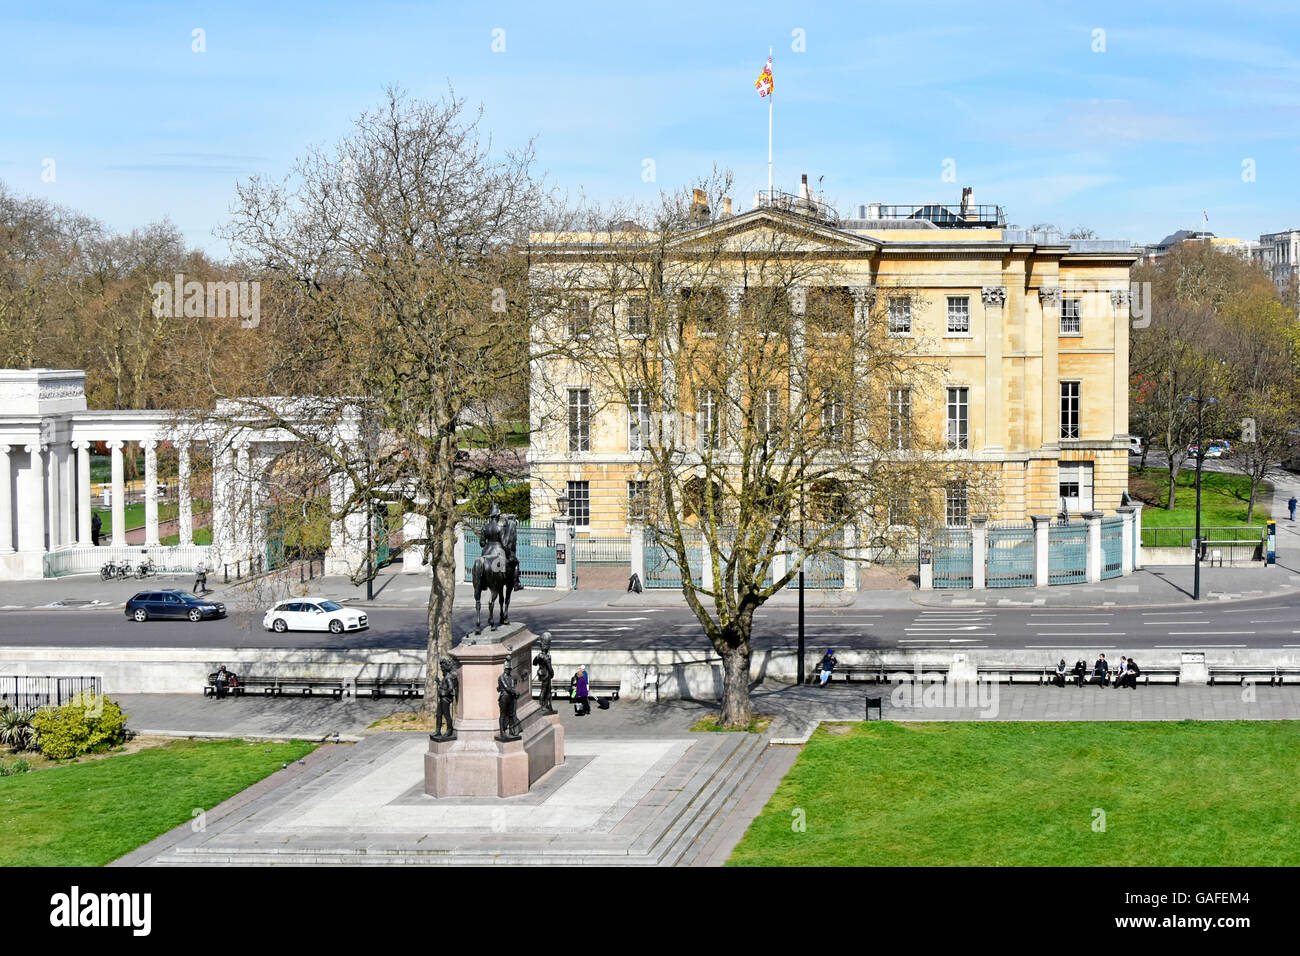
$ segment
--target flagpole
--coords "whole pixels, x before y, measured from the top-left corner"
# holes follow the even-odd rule
[[[773,203],[773,173],[772,150],[772,116],[774,92],[774,83],[772,83],[773,90],[768,93],[769,106],[769,151],[768,164],[769,206]],[[769,49],[769,62],[772,57],[772,46]]]

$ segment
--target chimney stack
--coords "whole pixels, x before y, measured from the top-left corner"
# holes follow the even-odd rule
[[[692,221],[700,223],[708,223],[710,212],[705,191],[699,188],[694,188],[693,193],[690,215]]]
[[[960,213],[964,218],[974,214],[974,204],[973,187],[963,187],[961,201]]]
[[[722,214],[722,218],[728,218],[732,216],[732,201],[730,197],[724,197],[722,201],[723,205]]]

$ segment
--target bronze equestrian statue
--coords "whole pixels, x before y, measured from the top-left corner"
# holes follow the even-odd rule
[[[509,623],[508,613],[511,592],[520,588],[520,566],[516,555],[517,521],[513,515],[502,516],[497,504],[493,503],[487,523],[480,535],[481,554],[474,562],[472,573],[476,610],[476,633],[481,633],[481,596],[484,590],[489,590],[489,607],[488,622],[491,630],[495,630],[497,625]],[[493,623],[493,608],[499,600],[501,609],[497,623]]]

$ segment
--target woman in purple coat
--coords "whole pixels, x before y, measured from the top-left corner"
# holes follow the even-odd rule
[[[575,692],[574,696],[575,708],[575,715],[581,716],[590,714],[589,693],[589,678],[585,663],[574,676]]]

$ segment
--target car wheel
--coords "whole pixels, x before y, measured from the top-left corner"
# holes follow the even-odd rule
[[[198,622],[202,620],[202,612],[197,609],[191,609],[188,613],[188,617],[191,622]]]
[[[342,633],[344,629],[344,624],[339,620],[335,619],[330,621],[329,626],[330,633],[337,634]]]
[[[136,622],[143,622],[147,620],[147,611],[143,608],[136,608],[133,613],[133,617]]]
[[[271,628],[277,633],[284,633],[287,629],[287,623],[282,619],[275,619]]]

